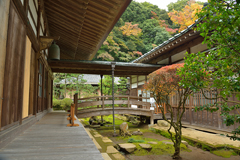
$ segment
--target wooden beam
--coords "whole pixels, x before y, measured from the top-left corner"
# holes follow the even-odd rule
[[[28,12],[29,4],[29,0],[24,0],[24,8],[26,15],[27,16],[28,16]]]

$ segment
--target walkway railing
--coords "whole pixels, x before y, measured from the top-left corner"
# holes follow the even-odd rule
[[[112,96],[98,96],[96,97],[92,97],[82,98],[78,99],[78,110],[81,109],[86,109],[91,106],[91,108],[100,108],[105,109],[103,108],[108,108],[112,107]],[[131,105],[137,105],[137,108],[146,109],[150,109],[150,103],[148,102],[143,102],[142,99],[146,99],[145,97],[141,97],[124,95],[116,95],[114,99],[114,104],[123,107],[131,108]]]

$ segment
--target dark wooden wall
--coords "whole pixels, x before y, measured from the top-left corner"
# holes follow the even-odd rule
[[[16,9],[11,2],[9,13],[9,18],[8,33],[6,55],[6,60],[4,80],[3,96],[2,117],[1,126],[3,127],[18,121],[21,123],[22,117],[23,94],[23,90],[24,68],[25,55],[26,35],[26,27],[18,14]]]
[[[209,104],[213,104],[214,101],[212,100],[205,99],[201,92],[197,93],[196,93],[187,100],[186,105],[186,109],[184,114],[182,118],[182,122],[183,122],[201,127],[209,128],[214,129],[226,131],[231,131],[235,129],[240,126],[239,122],[234,124],[235,125],[230,126],[226,126],[226,125],[223,120],[223,118],[220,114],[221,111],[211,112],[206,110],[200,111],[195,111],[194,107],[199,106],[201,106]],[[173,107],[174,111],[174,116],[176,119],[177,111],[177,104],[178,100],[176,95],[175,95],[170,98],[170,103]],[[238,101],[234,94],[233,96],[229,98],[229,100]],[[238,111],[236,110],[230,112],[230,114],[238,114],[238,112],[240,112],[239,108]],[[228,106],[236,105],[237,104],[231,103],[229,101]],[[211,97],[213,96],[209,93],[204,93],[209,96],[207,97]],[[220,101],[220,100],[221,99],[217,100]]]

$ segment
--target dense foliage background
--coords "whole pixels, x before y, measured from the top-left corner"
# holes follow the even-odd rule
[[[155,47],[159,45],[168,39],[175,34],[182,30],[186,28],[186,26],[191,25],[197,19],[194,16],[197,10],[202,8],[202,2],[195,2],[195,0],[179,0],[175,3],[170,3],[168,6],[168,11],[161,9],[157,6],[147,2],[140,3],[138,2],[132,1],[115,26],[112,31],[103,44],[97,53],[93,60],[113,61],[129,62],[146,53]]]

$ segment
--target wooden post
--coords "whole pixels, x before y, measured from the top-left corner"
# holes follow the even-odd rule
[[[74,121],[75,119],[76,121],[75,114],[75,104],[72,104],[71,106],[70,117],[69,117],[66,119],[71,121],[71,123],[66,125],[68,126],[66,127],[79,126],[79,124],[75,124]]]
[[[192,113],[193,101],[193,97],[192,96],[188,97],[190,98],[189,101],[189,117],[190,125],[192,125]]]
[[[154,110],[152,110],[151,113],[150,124],[154,124]]]
[[[104,101],[102,95],[103,97],[102,85],[102,81],[103,75],[100,75],[101,81],[101,95],[102,105],[102,109],[104,109]],[[103,125],[103,115],[101,115],[101,121]]]
[[[77,117],[78,109],[78,94],[76,94],[78,93],[74,94],[74,99],[75,109],[75,113]]]
[[[128,96],[128,108],[130,108],[130,96]]]
[[[104,97],[102,95],[102,109],[104,109]]]

